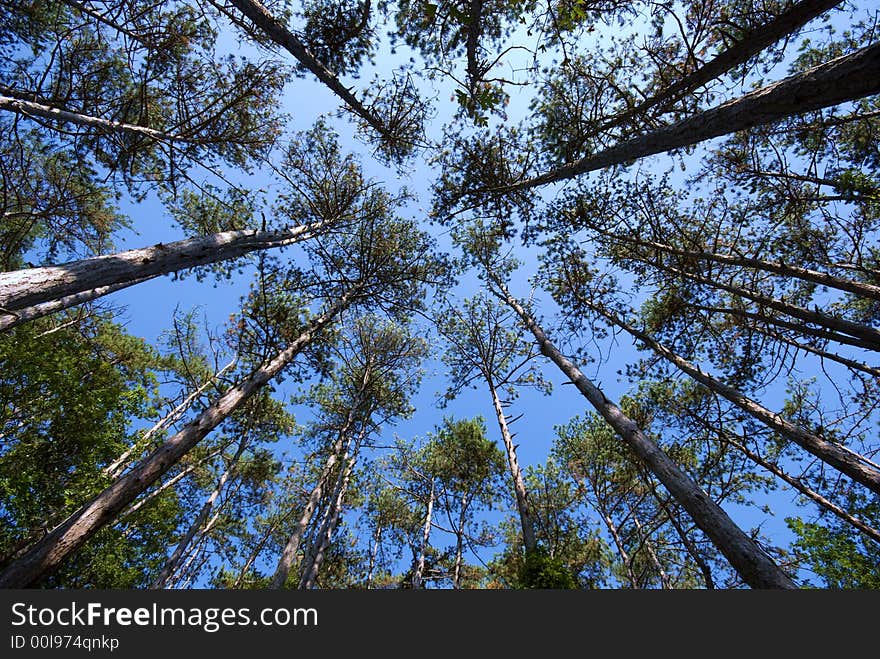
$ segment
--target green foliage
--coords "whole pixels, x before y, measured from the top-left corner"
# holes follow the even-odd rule
[[[526,553],[523,561],[517,573],[517,588],[526,589],[576,589],[578,586],[575,578],[560,559],[550,556],[546,550],[540,547],[534,551]]]

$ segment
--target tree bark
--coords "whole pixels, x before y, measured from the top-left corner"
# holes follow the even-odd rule
[[[614,404],[569,360],[554,346],[542,329],[510,293],[500,280],[487,273],[498,288],[498,294],[519,316],[524,324],[534,335],[542,353],[555,363],[646,466],[654,474],[712,541],[748,585],[754,588],[775,588],[790,589],[796,587],[794,583],[761,548],[757,543],[740,529],[714,501],[655,444],[643,434],[635,422],[630,419]]]
[[[255,0],[231,0],[229,1],[272,41],[286,50],[335,94],[356,114],[364,120],[382,136],[391,139],[395,137],[386,126],[384,122],[361,103],[341,82],[334,73],[321,63],[289,29],[269,13],[263,5]]]
[[[422,587],[422,582],[425,566],[427,549],[432,525],[432,517],[435,500],[435,483],[432,477],[428,502],[427,505],[418,558],[412,580],[412,588],[416,590]]]
[[[669,273],[681,276],[699,284],[725,291],[737,296],[751,300],[761,305],[806,322],[822,326],[833,331],[848,335],[859,339],[864,346],[869,346],[871,350],[880,351],[880,331],[871,327],[788,303],[783,300],[773,298],[739,287],[720,283],[719,281],[704,278],[679,269],[646,261],[650,264]]]
[[[345,421],[339,429],[337,436],[318,481],[310,494],[309,498],[297,524],[291,534],[279,560],[277,567],[269,586],[272,590],[284,588],[300,545],[322,496],[328,480],[342,453],[356,419],[356,404],[347,412]],[[366,390],[369,380],[369,371],[367,371],[356,396],[358,401]]]
[[[88,294],[88,301],[99,296],[93,292],[104,294],[159,276],[198,266],[236,258],[254,251],[283,247],[311,238],[323,227],[322,222],[280,230],[266,231],[251,230],[222,232],[208,236],[203,236],[75,261],[61,265],[40,267],[0,273],[0,306],[7,316],[0,315],[0,329],[9,328],[28,308],[37,308],[42,304],[60,300],[73,296]],[[39,317],[30,312],[28,319]]]
[[[349,291],[321,314],[312,320],[305,331],[273,359],[262,366],[241,383],[229,389],[196,419],[176,433],[131,470],[86,504],[66,522],[45,537],[0,574],[0,588],[21,588],[30,586],[59,566],[65,559],[116,517],[126,506],[155,482],[216,427],[277,375],[306,347],[314,340],[315,336],[352,302],[355,291]]]
[[[344,463],[340,472],[338,481],[331,499],[329,514],[322,523],[316,537],[316,543],[309,562],[301,578],[299,589],[311,589],[315,586],[318,574],[337,527],[345,496],[356,461],[359,450],[360,438],[354,444],[352,455],[343,457]]]
[[[812,19],[840,4],[843,0],[804,0],[791,6],[769,22],[743,35],[735,45],[720,53],[697,69],[663,89],[660,93],[646,99],[631,109],[617,115],[591,133],[595,135],[618,126],[652,108],[673,103],[692,91],[744,63],[774,43],[786,37],[799,29]]]
[[[657,354],[673,364],[696,381],[729,401],[776,432],[787,438],[808,452],[876,493],[880,495],[880,471],[869,467],[855,455],[818,435],[807,432],[747,397],[735,389],[717,380],[655,340],[645,333],[636,329],[601,307],[584,302],[609,321],[646,345]]]
[[[104,131],[128,133],[153,140],[168,143],[176,141],[185,142],[194,141],[182,136],[168,134],[162,131],[147,127],[94,117],[62,109],[49,105],[19,98],[17,93],[15,96],[9,95],[0,95],[0,110],[4,110],[28,117],[35,117],[74,124],[80,126],[99,129]],[[3,86],[1,90],[4,94],[10,94],[11,90]]]
[[[503,188],[485,190],[495,193],[523,190],[576,177],[588,172],[634,161],[652,155],[696,144],[705,140],[777,121],[794,114],[807,112],[866,97],[880,92],[880,42],[744,95],[671,125],[554,169],[540,175]]]
[[[880,286],[851,280],[818,271],[782,263],[763,260],[730,254],[685,250],[661,243],[629,237],[615,235],[610,232],[599,230],[602,234],[614,240],[649,248],[682,257],[685,260],[702,260],[760,270],[788,277],[796,278],[875,300],[880,300]]]
[[[151,589],[164,589],[169,578],[179,565],[186,551],[196,534],[202,530],[207,531],[206,521],[216,502],[223,490],[227,482],[234,472],[238,462],[248,443],[248,438],[246,434],[240,442],[235,454],[218,480],[214,489],[204,503],[198,515],[183,536],[151,585]]]
[[[508,460],[508,465],[513,482],[516,501],[522,530],[524,547],[527,553],[535,551],[537,547],[537,541],[535,533],[535,523],[529,505],[527,492],[521,470],[518,464],[516,451],[499,396],[493,384],[489,382],[489,387],[498,424],[500,429]]]

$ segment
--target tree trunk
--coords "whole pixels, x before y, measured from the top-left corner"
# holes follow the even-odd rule
[[[419,553],[415,571],[412,580],[412,587],[416,590],[422,587],[422,582],[425,566],[427,549],[432,525],[432,517],[435,500],[435,483],[432,477],[429,497],[426,509],[425,521],[422,534]]]
[[[522,529],[524,547],[527,553],[535,551],[537,547],[534,519],[530,510],[527,493],[522,473],[517,460],[516,451],[499,396],[493,384],[489,381],[488,385],[492,397],[493,405],[507,455],[509,469],[513,482],[516,501]]]
[[[127,133],[166,143],[177,141],[183,142],[192,141],[183,136],[173,135],[152,128],[94,117],[66,110],[49,105],[19,98],[19,94],[13,95],[0,95],[0,110],[6,110],[27,117],[37,117],[106,131]],[[10,94],[11,90],[3,86],[1,90],[4,94]]]
[[[676,268],[658,264],[651,261],[646,261],[647,263],[672,274],[678,275],[697,283],[728,292],[734,295],[754,301],[758,304],[806,322],[822,326],[830,330],[851,336],[860,340],[862,345],[874,351],[880,351],[880,331],[868,326],[797,306],[778,299],[765,296],[740,287],[720,283],[717,279],[713,280],[698,276]]]
[[[8,316],[0,316],[0,330],[22,321],[15,316],[27,315],[28,320],[39,316],[30,311],[39,309],[40,305],[80,295],[89,294],[87,298],[68,305],[94,299],[99,296],[159,276],[198,266],[236,258],[254,251],[282,247],[313,237],[322,227],[321,222],[282,230],[264,231],[251,230],[222,232],[208,236],[203,236],[70,262],[62,265],[40,267],[0,273],[0,307]]]
[[[235,366],[237,358],[233,359],[193,392],[188,395],[184,400],[155,424],[143,433],[138,440],[111,463],[102,469],[102,473],[112,479],[117,479],[129,464],[129,459],[135,451],[142,450],[154,436],[178,420],[201,394]]]
[[[355,405],[347,413],[345,421],[339,430],[336,440],[332,446],[326,462],[318,481],[310,494],[309,498],[298,522],[291,534],[280,558],[271,582],[268,588],[279,589],[284,587],[291,569],[300,545],[322,496],[328,480],[344,449],[345,445],[356,419]],[[357,395],[358,400],[363,394],[368,384],[368,376],[366,375]]]
[[[814,18],[840,4],[843,0],[804,0],[791,6],[769,22],[742,35],[735,45],[720,53],[697,69],[665,88],[660,93],[646,99],[631,109],[617,115],[591,133],[595,135],[620,125],[629,120],[654,107],[668,105],[680,99],[685,95],[747,61],[771,45],[796,31]]]
[[[655,444],[644,435],[635,422],[627,417],[569,360],[552,344],[546,334],[509,292],[500,280],[488,273],[498,288],[501,297],[520,317],[524,325],[533,333],[542,353],[555,363],[636,455],[670,492],[718,548],[748,585],[754,588],[796,588],[795,584],[755,542],[737,526],[715,502]]]
[[[862,340],[825,329],[819,329],[783,320],[778,317],[732,308],[704,306],[688,302],[688,307],[712,313],[720,313],[745,318],[792,331],[805,336],[809,336],[843,345],[848,345],[868,351],[875,351],[872,347]]]
[[[616,235],[610,232],[593,228],[614,241],[622,242],[656,250],[681,257],[686,261],[700,260],[755,269],[814,283],[875,300],[880,300],[880,286],[839,277],[819,271],[778,262],[768,261],[738,255],[680,249],[670,245],[631,237]]]
[[[218,480],[216,486],[203,505],[198,515],[179,542],[172,554],[168,559],[151,585],[150,589],[160,589],[164,588],[168,579],[178,566],[193,539],[203,528],[207,531],[206,521],[216,502],[223,490],[228,480],[234,472],[238,462],[248,443],[248,438],[246,434],[240,442],[235,454]]]
[[[463,498],[458,523],[458,527],[455,531],[456,537],[456,547],[453,576],[453,589],[461,589],[461,572],[463,557],[463,550],[467,509],[470,502],[470,497],[466,494]]]
[[[648,536],[644,533],[642,525],[638,519],[638,515],[633,510],[633,521],[639,536],[641,544],[643,544],[650,558],[652,563],[657,571],[661,584],[662,589],[671,589],[668,576],[659,559]]]
[[[55,569],[71,554],[117,516],[122,509],[148,488],[216,427],[270,381],[306,347],[314,340],[315,336],[352,302],[353,292],[349,291],[324,312],[312,320],[306,330],[284,350],[238,385],[229,389],[196,419],[176,433],[131,470],[86,504],[65,523],[46,536],[30,550],[0,573],[0,588],[20,588],[30,586]]]
[[[634,161],[652,155],[696,144],[709,139],[781,120],[791,115],[816,110],[869,96],[880,92],[880,42],[744,95],[665,127],[534,177],[506,187],[491,191],[496,193],[527,189],[572,178],[588,172]]]
[[[876,493],[880,495],[880,471],[871,468],[856,456],[820,436],[807,432],[742,394],[734,388],[720,382],[644,333],[634,328],[603,308],[584,302],[613,324],[619,327],[647,346],[657,354],[676,366],[683,372],[712,391],[721,396],[808,452]]]
[[[345,456],[340,474],[340,478],[334,490],[330,505],[329,514],[323,521],[316,537],[316,543],[309,562],[304,571],[300,582],[299,589],[311,589],[315,587],[318,574],[338,524],[343,505],[344,499],[356,461],[359,450],[360,437],[355,443],[351,456]]]
[[[335,94],[356,114],[364,120],[382,136],[393,139],[393,135],[382,120],[362,104],[341,82],[336,75],[324,66],[287,27],[270,14],[266,7],[255,0],[231,0],[229,1],[272,41],[286,50]]]
[[[374,542],[371,543],[370,558],[368,566],[368,570],[365,581],[365,589],[372,589],[373,577],[379,550],[381,541],[382,530],[382,526],[378,526],[374,535]]]

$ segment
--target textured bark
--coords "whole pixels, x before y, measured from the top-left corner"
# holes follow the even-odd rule
[[[263,5],[255,0],[229,0],[233,5],[252,22],[255,26],[275,43],[286,50],[335,94],[356,114],[364,120],[381,135],[390,138],[394,137],[382,120],[362,104],[327,67],[323,65],[287,27],[270,14]]]
[[[643,531],[643,526],[633,510],[633,521],[639,536],[641,544],[643,544],[650,558],[652,563],[657,571],[663,589],[669,589],[671,588],[668,576],[659,559],[649,538]]]
[[[597,134],[618,126],[652,108],[673,103],[692,91],[732,69],[746,62],[766,48],[796,31],[814,18],[842,3],[842,0],[805,0],[794,4],[768,23],[744,34],[735,45],[720,53],[697,69],[671,84],[658,94],[643,101],[631,109],[617,115],[598,128],[593,134]]]
[[[313,237],[322,225],[317,223],[283,230],[263,231],[250,230],[225,232],[142,248],[70,262],[62,265],[24,269],[0,274],[0,308],[13,317],[21,314],[22,310],[77,295],[89,294],[88,300],[98,297],[92,292],[106,290],[110,292],[159,276],[198,266],[236,258],[254,251],[287,246]],[[0,328],[5,327],[0,317]]]
[[[28,117],[37,117],[101,130],[109,132],[119,132],[132,134],[158,141],[167,142],[177,141],[182,142],[192,141],[182,136],[167,134],[162,131],[142,126],[94,117],[62,109],[53,106],[8,95],[0,95],[0,110],[4,110]],[[4,87],[1,91],[8,94],[12,91]]]
[[[151,585],[151,589],[160,589],[165,588],[168,579],[178,567],[186,551],[198,532],[206,531],[212,524],[205,524],[227,482],[234,472],[241,456],[247,446],[247,440],[245,436],[240,443],[235,454],[218,480],[216,486],[204,503],[198,514],[183,536]]]
[[[461,585],[461,570],[463,562],[463,551],[467,510],[470,503],[470,495],[465,495],[462,501],[460,515],[459,513],[458,527],[454,529],[456,537],[456,547],[453,574],[453,589],[460,589]]]
[[[489,382],[489,387],[498,424],[500,429],[508,460],[509,469],[513,482],[517,508],[519,515],[523,537],[523,544],[527,553],[537,549],[537,542],[535,534],[535,521],[530,509],[525,483],[517,459],[516,451],[499,396],[493,385]]]
[[[761,548],[758,544],[739,528],[716,503],[653,442],[645,436],[636,423],[625,415],[618,407],[605,397],[604,393],[553,345],[543,330],[509,292],[500,280],[492,278],[499,290],[500,296],[519,316],[524,324],[533,334],[542,353],[562,371],[646,466],[666,488],[716,546],[748,585],[754,588],[776,588],[789,589],[797,587],[792,581]]]
[[[880,93],[880,42],[744,95],[671,125],[554,169],[540,175],[491,192],[506,192],[531,188],[573,178],[588,172],[634,161],[644,157],[696,144],[705,140],[777,121],[791,115],[816,110]]]
[[[426,554],[432,526],[432,519],[435,500],[435,484],[433,479],[432,479],[421,540],[418,558],[412,580],[412,587],[417,590],[422,587],[422,582],[425,566]]]
[[[66,522],[49,534],[0,574],[0,588],[20,588],[32,585],[42,577],[55,569],[72,553],[107,524],[116,518],[121,511],[140,494],[144,492],[216,427],[277,375],[343,310],[351,303],[353,295],[350,291],[323,313],[313,319],[303,333],[273,359],[262,366],[241,383],[229,389],[196,419],[176,433],[131,470],[86,504]]]
[[[0,332],[8,330],[23,323],[75,306],[100,298],[114,292],[148,280],[153,277],[141,278],[108,286],[104,286],[60,298],[56,300],[14,310],[8,310],[0,306]]]
[[[226,373],[232,369],[237,362],[237,357],[233,359],[189,395],[178,405],[155,424],[144,432],[134,444],[111,463],[101,470],[103,474],[113,479],[118,478],[128,465],[132,454],[146,446],[155,435],[177,421],[189,408],[195,400]]]
[[[707,306],[687,303],[692,308],[712,313],[721,313],[735,316],[790,330],[805,336],[809,336],[845,345],[849,345],[869,351],[873,351],[870,345],[859,339],[829,330],[809,327],[805,325],[783,320],[777,317],[733,308]]]
[[[876,493],[880,494],[880,471],[871,468],[850,452],[818,435],[806,431],[747,397],[735,389],[717,380],[655,340],[644,332],[638,330],[606,310],[595,305],[587,304],[609,321],[646,345],[658,355],[673,364],[696,381],[729,401],[765,425],[793,442],[808,452]]]

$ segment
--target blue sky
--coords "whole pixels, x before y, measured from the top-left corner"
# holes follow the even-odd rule
[[[193,276],[177,282],[166,276],[111,295],[107,300],[127,308],[123,317],[129,332],[155,343],[161,332],[168,329],[175,309],[187,310],[198,307],[212,330],[218,331],[231,314],[238,310],[240,297],[246,293],[251,281],[248,272],[231,280],[198,282]],[[287,132],[308,129],[319,116],[328,116],[331,124],[339,133],[344,147],[361,155],[366,175],[385,183],[391,190],[401,183],[418,194],[419,200],[407,207],[404,213],[422,220],[431,204],[430,189],[435,173],[416,160],[410,176],[404,177],[374,161],[365,146],[355,138],[352,124],[333,116],[338,107],[337,99],[325,88],[308,77],[294,79],[286,88],[283,105],[292,118]],[[525,466],[543,464],[554,435],[552,428],[588,411],[587,403],[550,363],[542,371],[554,385],[552,396],[546,397],[532,391],[524,391],[511,409],[511,414],[524,414],[512,429],[518,434],[520,464]],[[407,438],[426,435],[447,415],[466,417],[481,415],[486,419],[490,435],[500,441],[488,393],[482,390],[465,392],[444,410],[436,408],[436,394],[446,388],[444,366],[439,360],[425,363],[426,373],[422,388],[414,400],[416,411],[412,417],[388,428],[384,440],[390,440],[395,434]],[[122,210],[131,220],[133,227],[119,236],[116,247],[124,249],[181,239],[184,235],[157,200],[149,198],[141,203],[124,203]],[[609,361],[586,367],[583,371],[601,384],[609,398],[617,400],[630,389],[630,384],[615,374],[639,355],[625,336],[608,347]],[[752,508],[726,505],[725,509],[742,527],[749,528],[761,524],[763,533],[773,542],[785,545],[790,536],[782,518],[794,511],[787,494],[780,494],[767,501],[776,508],[776,516],[767,518]],[[452,115],[451,88],[444,86],[437,90],[438,114],[432,125],[432,137],[438,137],[441,125]],[[535,271],[534,252],[521,251],[525,263],[518,280],[518,294],[528,294],[526,278]],[[400,48],[396,57],[382,56],[377,61],[375,72],[386,74],[409,56],[405,48]],[[527,111],[528,94],[514,94],[509,112],[513,120]],[[773,391],[764,399],[776,410],[781,404],[780,391]],[[667,167],[671,160],[662,156],[647,160],[645,166]],[[357,88],[367,84],[374,72],[366,70],[357,81],[349,81]],[[436,234],[440,244],[448,244],[448,235]],[[540,192],[546,196],[556,193],[552,188]],[[231,39],[228,48],[239,48]],[[548,297],[543,295],[544,304],[549,306]]]

